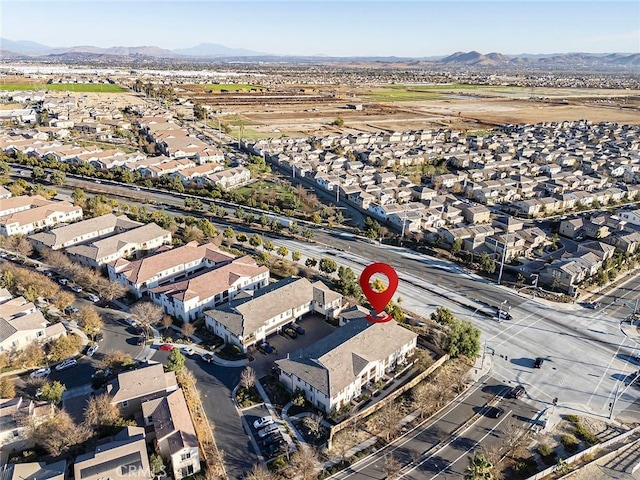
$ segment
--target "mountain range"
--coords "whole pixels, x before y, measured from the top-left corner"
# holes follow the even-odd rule
[[[582,53],[527,54],[507,55],[495,52],[484,54],[475,51],[454,53],[448,56],[432,57],[333,57],[320,55],[314,56],[289,56],[277,55],[240,48],[232,48],[221,44],[205,43],[189,48],[170,50],[154,46],[137,46],[133,47],[117,46],[107,48],[91,46],[53,47],[30,41],[16,41],[0,38],[0,57],[7,59],[54,59],[62,61],[68,60],[131,59],[171,59],[185,61],[213,60],[218,59],[267,61],[271,60],[308,61],[329,61],[334,62],[358,60],[364,60],[380,62],[410,62],[412,66],[440,65],[445,66],[466,66],[475,68],[490,67],[555,67],[559,66],[592,67],[640,67],[640,53],[610,53],[604,54]]]

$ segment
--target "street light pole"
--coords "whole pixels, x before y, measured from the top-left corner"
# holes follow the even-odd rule
[[[535,294],[537,289],[539,277],[539,274],[532,274],[535,278],[533,285],[533,291],[532,298],[535,298]]]
[[[502,277],[504,265],[506,254],[508,247],[508,234],[509,236],[508,225],[506,234],[504,238],[504,243],[500,268],[499,273],[498,281],[497,282],[500,286]]]

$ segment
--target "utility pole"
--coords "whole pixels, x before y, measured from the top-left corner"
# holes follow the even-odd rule
[[[407,211],[406,209],[404,210],[402,226],[401,237],[400,241],[402,242],[402,241],[404,237],[406,223]],[[401,244],[402,246],[402,243]]]
[[[509,228],[507,224],[507,226],[507,231],[504,237],[504,244],[503,251],[499,273],[498,281],[497,282],[500,286],[502,277],[504,265],[505,260],[508,247],[508,237],[509,233],[508,228]]]

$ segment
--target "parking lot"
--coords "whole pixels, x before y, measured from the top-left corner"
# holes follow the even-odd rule
[[[279,454],[286,453],[289,447],[291,440],[279,418],[273,418],[274,424],[278,426],[277,432],[260,438],[258,433],[262,428],[254,428],[254,423],[262,418],[270,415],[264,404],[242,411],[243,416],[254,440],[263,458],[268,461],[271,458],[275,458]]]
[[[260,378],[270,373],[274,361],[278,359],[286,358],[288,354],[293,354],[325,337],[336,328],[325,321],[323,316],[315,314],[310,314],[295,322],[305,329],[305,334],[299,335],[294,339],[278,334],[271,335],[267,340],[275,348],[277,353],[268,354],[264,354],[258,351],[253,353],[254,360],[250,361],[250,365],[256,372],[257,377]]]

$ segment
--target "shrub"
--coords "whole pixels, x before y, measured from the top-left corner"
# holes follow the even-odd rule
[[[569,414],[564,417],[565,420],[575,425],[577,425],[580,423],[580,419],[577,415]]]
[[[578,438],[582,440],[591,446],[596,444],[600,442],[597,436],[594,434],[581,424],[577,424],[575,430],[575,434]]]
[[[513,466],[513,471],[517,474],[518,478],[527,478],[534,475],[538,472],[538,468],[537,463],[534,458],[518,458]]]
[[[552,465],[556,463],[556,458],[557,456],[552,447],[547,444],[540,444],[537,448],[538,453],[541,457],[542,461],[547,465]]]
[[[578,449],[579,442],[574,435],[568,434],[564,434],[560,439],[560,443],[564,446],[565,450],[570,453],[575,453]]]

